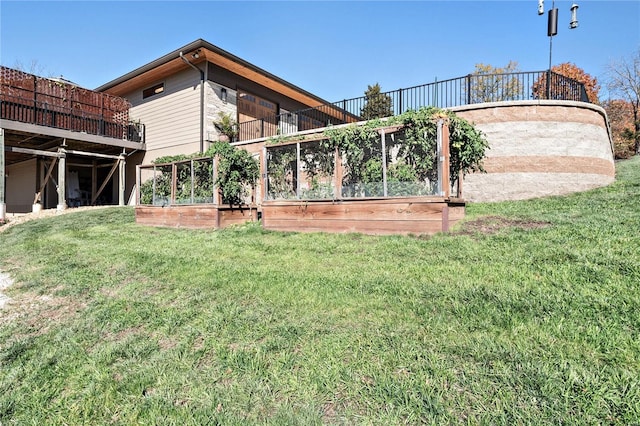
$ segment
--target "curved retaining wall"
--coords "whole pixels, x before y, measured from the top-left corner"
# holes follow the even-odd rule
[[[559,195],[582,191],[610,184],[614,181],[615,169],[610,135],[605,111],[599,106],[582,102],[541,100],[488,103],[452,108],[455,113],[471,122],[486,135],[490,146],[483,164],[487,174],[477,173],[466,176],[463,182],[463,196],[465,200],[480,202],[526,199],[552,195]]]

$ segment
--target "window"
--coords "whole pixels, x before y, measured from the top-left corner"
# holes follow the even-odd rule
[[[164,83],[160,83],[149,88],[143,90],[143,99],[162,93],[164,90]]]

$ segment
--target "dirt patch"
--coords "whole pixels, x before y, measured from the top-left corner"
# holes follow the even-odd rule
[[[51,328],[68,321],[73,317],[86,308],[86,303],[69,297],[62,297],[38,294],[34,292],[26,291],[7,301],[6,305],[0,310],[0,323],[22,322],[25,326],[21,335],[31,335],[36,336],[44,334],[50,330]]]
[[[461,226],[459,230],[453,232],[453,234],[460,235],[475,235],[480,234],[489,235],[493,235],[503,230],[510,229],[518,229],[522,230],[537,229],[542,229],[551,226],[551,222],[529,220],[513,219],[497,216],[486,216],[464,222]]]
[[[4,273],[0,272],[0,309],[2,309],[6,303],[10,300],[6,295],[2,293],[2,291],[8,288],[13,282],[9,275]]]

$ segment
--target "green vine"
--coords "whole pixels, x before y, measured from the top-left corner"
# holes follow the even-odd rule
[[[403,137],[389,143],[397,148],[397,162],[388,168],[388,181],[401,181],[405,179],[432,180],[437,179],[437,160],[436,156],[437,122],[443,118],[448,125],[450,132],[450,170],[452,181],[457,180],[458,174],[465,175],[474,171],[484,171],[482,163],[488,144],[484,135],[467,121],[450,111],[432,107],[428,107],[417,110],[411,110],[399,115],[383,119],[371,120],[362,125],[353,125],[328,129],[324,133],[328,139],[322,142],[329,148],[337,147],[346,162],[345,184],[365,183],[365,186],[382,180],[381,146],[379,129],[392,126],[402,126],[404,133]]]
[[[257,161],[245,150],[236,148],[225,142],[216,142],[204,153],[197,153],[189,155],[161,156],[152,162],[157,165],[157,173],[155,177],[155,201],[153,197],[153,179],[149,179],[141,185],[141,204],[168,204],[171,193],[172,162],[177,164],[176,203],[189,203],[191,199],[192,175],[190,162],[180,163],[182,161],[194,159],[193,184],[194,203],[213,202],[213,184],[217,186],[223,203],[233,205],[243,205],[248,188],[254,188],[259,175],[259,167]],[[217,163],[217,179],[212,182],[213,166],[211,159],[217,155],[219,159]]]
[[[204,154],[208,156],[219,156],[217,168],[217,177],[215,183],[218,187],[223,203],[234,205],[243,205],[248,188],[255,188],[256,181],[259,177],[259,165],[255,158],[246,150],[236,148],[225,142],[215,142]]]

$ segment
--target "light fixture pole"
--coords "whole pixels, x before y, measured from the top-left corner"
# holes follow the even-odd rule
[[[548,29],[547,34],[549,38],[549,63],[547,77],[547,99],[551,99],[551,84],[552,50],[552,46],[553,36],[557,35],[558,10],[555,6],[555,0],[552,0],[552,6],[548,13]],[[578,27],[577,14],[578,5],[574,3],[571,7],[571,19],[569,27],[570,29],[574,29]],[[538,15],[544,15],[544,0],[538,0]]]

